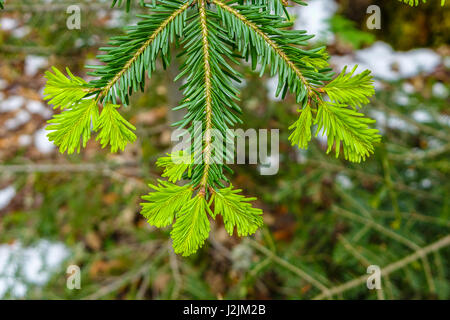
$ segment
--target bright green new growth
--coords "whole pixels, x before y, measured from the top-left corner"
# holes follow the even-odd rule
[[[374,152],[374,145],[381,140],[377,130],[368,127],[374,122],[356,110],[366,103],[374,93],[372,76],[368,70],[356,75],[354,69],[348,73],[344,70],[334,79],[328,61],[328,55],[323,47],[308,49],[308,40],[312,37],[304,31],[293,30],[283,1],[279,0],[165,0],[141,5],[148,10],[148,14],[138,16],[140,20],[135,26],[127,28],[126,34],[112,39],[109,47],[101,48],[105,53],[97,57],[104,63],[100,66],[87,66],[94,71],[88,73],[97,78],[88,83],[67,71],[68,77],[56,69],[47,73],[46,99],[62,111],[51,120],[49,138],[59,146],[61,152],[79,152],[85,146],[93,130],[102,146],[110,145],[112,152],[123,150],[126,144],[135,140],[134,127],[117,112],[121,103],[127,105],[133,92],[144,89],[146,78],[151,76],[156,67],[156,61],[159,56],[165,68],[171,61],[170,49],[177,47],[183,62],[177,79],[185,78],[185,84],[181,86],[184,98],[175,109],[186,109],[184,119],[174,124],[195,134],[194,122],[199,122],[204,133],[200,148],[188,154],[177,152],[161,157],[156,164],[164,169],[163,175],[168,181],[159,180],[157,185],[149,185],[154,191],[143,197],[142,212],[148,223],[159,228],[173,225],[171,235],[175,252],[186,256],[196,252],[204,243],[210,231],[210,220],[221,214],[227,232],[231,235],[246,236],[254,233],[263,224],[262,211],[250,205],[256,198],[246,198],[231,185],[225,173],[231,171],[226,165],[214,162],[213,137],[208,133],[210,129],[217,129],[225,138],[224,144],[229,141],[228,129],[241,121],[239,117],[241,110],[238,104],[240,91],[236,84],[242,80],[242,74],[235,69],[241,60],[249,60],[253,69],[263,75],[266,71],[279,79],[277,93],[284,97],[289,91],[294,95],[299,106],[299,117],[290,128],[292,132],[289,139],[292,144],[305,149],[311,139],[314,125],[317,133],[327,133],[328,153],[334,149],[337,157],[341,151],[346,159],[355,162],[363,161]],[[183,186],[175,185],[180,179],[185,181]],[[123,0],[112,2],[121,6]],[[126,0],[127,9],[132,1]]]
[[[376,121],[365,117],[364,115],[352,109],[347,108],[347,105],[324,101],[319,104],[319,107],[315,122],[318,126],[316,137],[322,129],[327,133],[328,146],[327,153],[332,150],[334,144],[337,158],[340,152],[340,146],[342,142],[345,159],[354,162],[359,162],[366,159],[374,150],[374,143],[380,142],[380,137],[378,134],[378,130],[369,128],[369,125]]]
[[[136,135],[130,130],[137,130],[134,126],[124,119],[116,109],[120,107],[119,105],[109,104],[109,103],[104,106],[99,118],[95,123],[94,130],[99,132],[97,138],[100,142],[103,148],[109,144],[111,145],[111,152],[117,152],[119,149],[123,151],[128,142],[134,142],[136,139]]]
[[[311,138],[311,127],[313,123],[313,118],[310,104],[300,110],[297,111],[301,113],[298,119],[294,124],[288,128],[293,131],[289,137],[289,139],[292,143],[293,146],[296,145],[300,148],[306,149]]]
[[[223,216],[226,231],[232,236],[236,226],[238,236],[246,236],[254,233],[257,229],[263,225],[262,210],[257,208],[253,208],[249,202],[257,199],[255,198],[246,198],[238,193],[243,190],[235,189],[230,184],[230,187],[221,189],[212,196],[211,200],[214,204],[215,211],[213,215],[219,214]]]
[[[192,155],[183,155],[183,151],[173,154],[167,154],[167,156],[160,157],[155,164],[159,167],[163,167],[164,171],[161,177],[167,177],[169,181],[174,183],[182,179],[187,169],[188,170],[188,174],[186,178],[190,178],[192,173],[192,164],[194,160]]]
[[[76,152],[80,152],[81,146],[86,147],[87,142],[91,136],[91,125],[94,132],[98,132],[97,140],[99,140],[103,148],[109,144],[111,147],[111,152],[115,152],[119,150],[124,150],[126,143],[136,141],[136,135],[130,130],[135,130],[135,127],[122,117],[116,109],[121,106],[108,103],[104,105],[99,116],[99,111],[98,100],[94,98],[88,98],[92,90],[84,80],[75,76],[67,68],[68,78],[57,69],[53,68],[54,73],[46,72],[47,83],[44,91],[45,99],[56,108],[61,108],[63,111],[48,121],[50,125],[45,129],[51,131],[48,135],[49,139],[55,143],[59,148],[61,153],[66,152],[70,154]]]
[[[411,6],[418,6],[421,1],[419,0],[398,0],[405,3]],[[445,2],[445,0],[441,0],[441,6],[444,6]],[[426,3],[426,0],[422,0],[423,3]]]
[[[49,120],[50,125],[45,129],[51,131],[48,135],[49,140],[54,142],[58,146],[61,153],[67,152],[70,154],[75,152],[80,152],[80,139],[83,147],[85,147],[91,136],[91,123],[96,123],[98,116],[98,108],[94,101],[90,100],[80,100],[75,103],[61,113],[54,115],[53,119]]]
[[[53,105],[55,108],[68,109],[72,107],[76,102],[81,100],[89,91],[88,83],[82,79],[73,75],[67,67],[66,70],[68,77],[67,77],[55,67],[51,67],[54,73],[48,71],[44,74],[47,81],[46,87],[44,89],[44,100],[49,100],[48,103]]]
[[[179,212],[176,217],[177,219],[171,232],[171,236],[173,240],[173,246],[175,253],[180,253],[186,256],[194,253],[203,245],[204,241],[208,238],[210,229],[210,222],[207,215],[213,215],[206,201],[205,197],[201,196],[195,196],[185,203]]]
[[[157,227],[164,227],[172,224],[175,217],[175,213],[179,211],[191,198],[193,190],[191,186],[187,185],[181,187],[165,181],[159,180],[158,186],[150,185],[149,186],[156,191],[142,197],[142,198],[148,202],[142,204],[142,215],[148,219],[148,223]]]
[[[354,75],[357,67],[356,65],[350,73],[346,73],[346,66],[339,76],[322,88],[329,97],[331,101],[356,107],[360,107],[365,104],[369,103],[368,97],[371,97],[375,92],[373,85],[373,80],[369,70],[366,70],[360,74]]]

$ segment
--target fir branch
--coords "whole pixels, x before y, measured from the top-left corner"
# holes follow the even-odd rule
[[[100,48],[106,53],[97,57],[104,65],[87,67],[93,69],[89,74],[97,78],[88,83],[67,71],[67,77],[57,70],[47,73],[46,99],[64,110],[51,121],[49,137],[64,151],[71,153],[85,145],[91,134],[91,125],[103,146],[111,145],[111,151],[123,150],[126,144],[135,140],[134,127],[118,113],[119,103],[128,104],[131,93],[144,88],[146,75],[151,76],[156,67],[156,60],[161,56],[163,68],[170,63],[170,43],[182,44],[180,57],[185,58],[177,79],[186,78],[181,88],[184,97],[177,109],[185,109],[186,113],[183,119],[174,124],[180,128],[187,128],[193,136],[201,130],[193,124],[200,121],[204,137],[198,150],[194,144],[188,154],[176,153],[159,158],[156,165],[164,168],[163,177],[167,177],[169,182],[159,181],[157,186],[149,186],[155,191],[143,197],[142,213],[152,225],[159,227],[168,226],[175,220],[171,234],[175,251],[186,256],[196,252],[203,244],[210,230],[208,212],[213,218],[218,214],[222,215],[228,233],[233,234],[235,227],[239,236],[252,234],[263,224],[261,209],[253,208],[249,202],[255,198],[246,198],[231,186],[224,172],[230,168],[214,160],[218,151],[213,149],[212,129],[218,130],[227,144],[231,138],[227,129],[241,121],[238,116],[241,110],[237,103],[239,92],[234,82],[241,82],[242,75],[234,68],[238,58],[251,59],[253,70],[259,65],[261,76],[267,67],[271,75],[279,75],[277,93],[284,97],[288,91],[293,93],[299,105],[300,116],[292,126],[291,143],[305,149],[311,139],[311,126],[315,124],[328,135],[328,153],[335,145],[337,157],[343,142],[344,157],[352,161],[361,161],[374,152],[374,144],[381,140],[376,130],[368,128],[374,122],[356,111],[356,107],[361,107],[374,92],[372,78],[368,71],[355,75],[355,69],[347,74],[346,69],[333,80],[325,48],[305,49],[311,36],[302,31],[288,29],[292,26],[285,8],[287,2],[283,0],[234,0],[226,2],[219,0],[164,0],[142,5],[150,10],[150,14],[138,16],[142,19],[124,35],[112,39],[108,48]],[[183,187],[172,184],[182,179],[189,180]],[[324,102],[324,95],[330,96],[331,102]],[[124,1],[113,1],[113,5],[121,5]],[[127,0],[127,8],[132,3]]]
[[[121,0],[113,0],[111,6],[111,8],[115,7],[117,5],[119,7],[121,7],[123,2],[125,1]],[[129,12],[131,7],[131,4],[132,0],[126,0],[126,4],[125,7],[127,12]],[[144,0],[139,0],[139,2],[140,6],[144,6]]]
[[[246,198],[238,193],[243,190],[233,188],[232,184],[228,187],[216,191],[210,201],[214,203],[214,217],[218,214],[222,215],[224,222],[226,231],[232,236],[236,226],[237,234],[239,236],[247,236],[256,232],[257,229],[263,225],[262,210],[258,208],[253,208],[249,202],[257,199],[255,198]]]
[[[318,53],[315,53],[319,56],[305,56],[300,59],[305,63],[306,66],[311,67],[313,68],[315,72],[319,72],[324,69],[328,68],[329,66],[328,59],[329,61],[329,56],[324,47],[320,50],[316,52]]]
[[[199,12],[202,37],[203,62],[204,66],[205,95],[205,146],[203,151],[204,161],[203,175],[200,183],[204,188],[207,184],[211,159],[211,149],[212,139],[211,135],[212,123],[212,87],[211,80],[212,76],[210,64],[208,30],[206,16],[206,0],[199,0]]]
[[[423,1],[417,0],[397,0],[412,6],[418,6],[422,1],[422,3],[426,3],[426,0],[421,0]],[[444,6],[445,4],[445,0],[441,0],[441,6]]]
[[[367,118],[360,118],[356,124],[356,113],[349,117],[346,105],[340,104],[339,110],[333,107],[325,108],[326,104],[319,92],[327,92],[332,98],[345,104],[352,103],[358,106],[368,102],[368,97],[374,94],[370,72],[366,71],[354,76],[355,69],[350,73],[346,75],[344,70],[337,78],[325,85],[324,82],[330,80],[326,72],[326,68],[318,69],[319,66],[327,66],[328,56],[323,54],[323,49],[308,51],[297,48],[310,38],[302,32],[283,30],[288,24],[269,13],[257,12],[255,8],[239,6],[239,11],[219,0],[212,0],[218,7],[219,15],[231,31],[231,36],[241,40],[237,48],[245,54],[247,50],[256,51],[256,55],[261,58],[252,58],[262,65],[261,72],[267,64],[271,64],[271,75],[278,71],[279,77],[279,84],[277,90],[277,94],[282,91],[284,96],[288,87],[295,93],[298,102],[305,110],[290,129],[295,129],[290,138],[291,143],[305,148],[311,137],[310,127],[312,123],[311,104],[315,103],[319,105],[319,115],[324,118],[315,118],[320,127],[326,125],[330,130],[328,153],[336,143],[336,155],[339,155],[340,141],[343,137],[345,159],[359,162],[373,152],[373,143],[380,141],[372,130],[366,125],[374,122]],[[328,126],[330,119],[339,124],[339,128]],[[360,130],[354,130],[357,126],[361,126]],[[358,143],[352,147],[351,143]],[[311,66],[313,61],[315,65]]]
[[[175,253],[187,256],[196,252],[203,244],[208,237],[210,229],[210,225],[207,213],[212,214],[204,197],[202,194],[198,194],[198,195],[189,200],[182,208],[178,216],[171,232],[171,236],[173,240],[173,246]]]
[[[68,77],[67,77],[60,71],[56,68],[52,66],[53,74],[49,70],[44,74],[47,81],[44,91],[44,100],[46,100],[56,108],[66,109],[71,107],[75,103],[82,99],[89,92],[89,88],[87,86],[87,82],[81,78],[73,75],[67,67],[66,70]]]
[[[111,147],[111,152],[116,152],[120,149],[122,152],[128,142],[134,142],[136,139],[136,135],[130,130],[137,130],[134,126],[124,119],[116,109],[120,107],[119,105],[110,104],[106,104],[103,108],[94,128],[95,131],[99,131],[97,138],[100,142],[103,148],[109,144]]]
[[[192,174],[193,155],[189,154],[184,155],[182,150],[178,152],[175,152],[171,154],[167,154],[167,156],[158,158],[156,165],[159,167],[164,167],[164,171],[161,177],[167,177],[169,181],[174,183],[180,180],[188,170],[186,178],[190,178]]]
[[[182,207],[191,199],[192,193],[192,189],[189,185],[181,187],[171,183],[159,180],[157,186],[149,184],[149,187],[155,191],[148,194],[149,195],[142,196],[142,199],[149,202],[141,203],[142,209],[141,214],[147,219],[149,224],[159,228],[161,227],[165,227],[172,224],[175,218],[176,212],[179,212]]]
[[[328,144],[328,148],[327,153],[331,151],[334,144],[335,146],[336,157],[339,157],[341,141],[343,143],[344,159],[354,162],[359,162],[369,156],[374,152],[374,143],[380,142],[381,138],[377,129],[371,129],[368,125],[376,122],[370,118],[365,118],[363,114],[347,107],[346,105],[324,101],[320,103],[315,122],[318,126],[316,136],[323,130],[323,134],[327,134]]]
[[[290,87],[292,92],[296,93],[297,100],[302,106],[306,105],[310,96],[318,96],[315,89],[311,84],[311,80],[320,85],[320,80],[328,79],[313,73],[307,72],[311,79],[307,80],[300,68],[306,68],[306,64],[300,59],[306,56],[320,58],[316,50],[311,51],[301,50],[289,44],[306,44],[306,41],[311,38],[303,32],[287,30],[281,31],[279,28],[288,26],[283,19],[266,11],[261,11],[257,8],[250,6],[239,6],[239,10],[219,0],[211,0],[217,6],[219,15],[224,23],[230,31],[231,35],[237,37],[242,42],[238,44],[238,49],[245,55],[249,53],[252,55],[253,67],[255,68],[258,61],[261,65],[261,74],[267,65],[271,65],[271,74],[279,73],[279,86],[277,90],[277,96],[282,89],[285,95],[287,87]]]
[[[312,114],[311,107],[308,105],[299,111],[300,115],[298,119],[293,125],[289,127],[289,130],[294,130],[289,137],[292,145],[298,145],[298,147],[306,149],[311,138],[311,127],[313,123],[313,119]]]
[[[117,99],[121,99],[122,103],[128,104],[131,90],[136,91],[143,88],[145,80],[145,71],[150,77],[156,66],[155,59],[160,53],[165,64],[169,64],[169,46],[176,36],[181,37],[186,17],[186,10],[190,7],[192,0],[185,2],[174,0],[168,0],[153,8],[153,14],[147,15],[138,15],[142,20],[124,36],[115,38],[110,43],[112,47],[100,48],[107,54],[98,56],[99,60],[107,64],[103,66],[86,66],[95,70],[90,75],[100,77],[100,79],[91,81],[90,85],[98,90],[98,101],[117,103]]]
[[[218,20],[217,14],[207,9],[205,3],[198,1],[198,13],[186,27],[185,31],[186,37],[183,42],[184,53],[187,57],[182,66],[182,70],[176,78],[186,77],[185,83],[182,87],[184,98],[181,104],[176,109],[187,109],[187,113],[182,120],[172,124],[182,128],[187,127],[195,136],[193,122],[201,122],[204,135],[204,143],[199,154],[198,150],[193,150],[194,158],[199,159],[201,163],[193,166],[192,171],[192,184],[206,189],[210,187],[224,187],[222,181],[228,181],[223,172],[225,166],[212,160],[211,129],[218,129],[222,134],[224,139],[228,139],[227,132],[228,127],[240,121],[236,114],[242,111],[235,101],[238,100],[238,92],[232,80],[240,81],[241,75],[231,67],[228,61],[236,61],[228,44],[223,42],[225,35],[213,20]]]
[[[288,16],[288,12],[287,12],[286,8],[288,5],[288,0],[245,0],[243,1],[234,1],[239,3],[251,6],[251,5],[255,6],[262,7],[266,10],[275,14],[281,16],[285,15]],[[302,1],[297,0],[293,1],[298,3]],[[228,1],[228,3],[232,3],[233,1]]]
[[[50,125],[45,128],[51,132],[48,135],[49,140],[54,142],[58,146],[61,153],[66,151],[70,154],[75,152],[79,153],[82,145],[84,148],[91,136],[91,123],[95,126],[98,116],[98,109],[94,99],[88,99],[86,100],[81,100],[71,106],[71,109],[65,110],[59,114],[54,115],[53,119],[49,120]]]
[[[366,70],[359,74],[355,75],[354,74],[358,66],[355,66],[352,71],[346,74],[347,67],[346,66],[338,76],[322,88],[328,95],[330,97],[331,101],[343,104],[351,104],[349,105],[360,107],[364,104],[370,103],[368,97],[371,97],[375,92],[373,85],[373,78],[370,71]]]

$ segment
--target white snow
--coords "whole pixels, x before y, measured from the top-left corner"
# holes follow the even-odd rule
[[[278,76],[276,76],[269,78],[266,82],[266,83],[268,91],[268,98],[272,101],[282,101],[281,94],[277,97],[276,94],[278,83]]]
[[[431,187],[432,185],[432,181],[430,179],[427,178],[423,179],[420,183],[422,188],[427,189]]]
[[[373,109],[369,113],[370,117],[376,120],[376,126],[378,130],[382,133],[384,133],[386,128],[394,129],[411,133],[417,133],[418,129],[414,126],[408,123],[402,119],[398,117],[390,115],[388,113],[387,117],[385,112]]]
[[[9,83],[5,80],[0,78],[0,90],[2,90],[6,88],[8,84]]]
[[[380,91],[384,90],[386,86],[385,85],[384,83],[376,79],[374,79],[374,83],[373,84],[375,91]]]
[[[394,51],[390,45],[381,41],[377,41],[372,46],[355,52],[354,56],[350,55],[342,56],[333,56],[330,61],[340,69],[347,65],[351,68],[357,64],[359,73],[366,69],[370,69],[375,77],[383,80],[392,81],[413,77],[421,73],[426,74],[432,73],[441,62],[441,57],[431,49],[416,49],[404,52]]]
[[[9,186],[3,189],[0,189],[0,210],[6,208],[15,196],[16,195],[16,191],[14,187],[15,186]],[[0,269],[1,271],[1,267]]]
[[[48,132],[44,129],[46,128],[42,128],[38,130],[37,130],[34,135],[34,144],[38,151],[44,154],[48,154],[48,153],[52,152],[55,147],[53,143],[52,142],[48,140],[47,134]]]
[[[51,110],[44,104],[42,102],[34,100],[29,100],[26,105],[27,110],[31,113],[40,115],[44,118],[50,118],[52,114]]]
[[[4,17],[0,19],[0,29],[5,31],[9,31],[16,28],[18,26],[18,22],[14,19],[8,17]]]
[[[36,75],[39,70],[47,66],[48,62],[47,58],[39,56],[29,55],[28,55],[25,60],[25,74],[28,76],[32,76]]]
[[[411,94],[415,93],[415,89],[413,85],[411,83],[407,82],[403,82],[402,87],[402,89],[405,93],[410,94]]]
[[[122,26],[124,14],[123,14],[122,10],[116,10],[111,12],[111,17],[105,24],[106,27],[113,28],[117,28]]]
[[[61,264],[69,255],[69,250],[63,243],[53,243],[46,240],[41,240],[33,246],[25,247],[19,242],[11,244],[4,244],[0,245],[0,299],[9,291],[13,298],[22,298],[26,293],[28,285],[43,285],[48,282],[52,274],[59,268]]]
[[[444,63],[445,68],[450,69],[450,56],[445,56],[443,60],[443,65]]]
[[[405,106],[409,105],[409,99],[408,95],[405,94],[401,92],[399,92],[394,95],[394,99],[395,103],[401,106]]]
[[[21,147],[25,147],[30,145],[32,142],[32,137],[29,135],[20,135],[18,138],[18,142]]]
[[[431,137],[429,137],[425,140],[427,140],[427,146],[429,150],[436,149],[440,148],[444,146],[444,144],[441,140]]]
[[[12,36],[16,38],[22,38],[26,36],[31,32],[31,28],[28,26],[24,26],[15,29],[11,32]]]
[[[448,89],[447,88],[443,83],[439,82],[438,82],[434,84],[432,88],[432,92],[433,96],[438,97],[436,98],[446,99],[449,95]]]
[[[27,123],[31,118],[30,114],[27,111],[21,110],[15,115],[16,116],[5,121],[4,125],[7,130],[14,130]]]
[[[433,118],[429,112],[425,110],[417,110],[412,113],[412,118],[416,121],[420,123],[425,123],[434,121],[433,120]]]
[[[334,0],[312,0],[307,2],[308,6],[301,6],[297,5],[292,7],[288,7],[289,14],[295,16],[295,29],[300,30],[306,30],[308,34],[315,35],[311,42],[323,41],[330,43],[334,41],[334,36],[330,29],[328,20],[336,13],[338,6]]]
[[[344,189],[350,189],[353,187],[353,183],[350,178],[347,175],[340,173],[336,175],[336,182]]]
[[[442,125],[445,126],[450,127],[450,116],[448,115],[439,115],[438,119],[437,117],[437,122]]]
[[[9,112],[18,110],[25,102],[25,98],[24,98],[20,96],[12,96],[7,99],[2,101],[0,101],[0,113],[3,112]]]
[[[319,142],[321,144],[325,146],[328,144],[328,140],[326,131],[322,128],[317,134],[317,131],[314,135],[314,136]]]

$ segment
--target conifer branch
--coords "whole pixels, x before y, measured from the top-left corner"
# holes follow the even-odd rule
[[[212,109],[212,100],[211,93],[212,89],[211,82],[212,74],[211,74],[209,50],[208,30],[206,16],[205,0],[198,0],[199,4],[200,23],[201,27],[202,37],[202,43],[204,70],[205,92],[205,146],[203,152],[204,159],[204,163],[203,176],[201,180],[201,186],[205,187],[207,186],[211,154],[211,149]]]
[[[255,23],[251,21],[237,10],[226,4],[220,0],[212,0],[212,2],[225,11],[231,14],[239,21],[252,30],[259,38],[263,39],[272,50],[276,54],[280,57],[295,74],[306,88],[309,96],[316,95],[313,89],[303,75],[301,71],[282,49],[281,49],[277,43],[273,40]]]
[[[150,71],[154,67],[152,61],[157,55],[159,50],[155,49],[150,51],[152,45],[159,49],[163,49],[163,55],[169,44],[169,36],[170,32],[166,31],[169,26],[190,7],[192,0],[184,2],[175,2],[180,6],[173,9],[174,5],[173,3],[161,9],[161,14],[152,16],[140,16],[144,18],[150,18],[148,22],[144,20],[141,26],[129,33],[129,37],[120,38],[112,44],[118,44],[119,46],[115,48],[103,48],[110,54],[105,56],[100,56],[105,62],[109,62],[113,67],[100,67],[90,66],[97,70],[94,75],[103,75],[101,80],[92,82],[95,88],[100,90],[97,96],[97,102],[101,102],[104,97],[108,101],[116,102],[115,93],[111,94],[111,88],[114,91],[123,91],[126,85],[133,85],[134,90],[137,90],[137,81],[141,84],[143,80],[142,73],[145,67]],[[130,41],[133,49],[136,38],[142,34],[146,29],[150,29],[151,33],[143,43],[140,43],[135,52],[129,55],[124,62],[123,55],[124,49],[130,52]],[[128,95],[122,93],[120,96],[125,104],[128,102]],[[114,57],[116,53],[121,53],[120,59],[118,63],[114,63]],[[182,31],[181,27],[182,21],[180,20],[177,32],[180,36]],[[122,79],[124,81],[115,88],[113,87]],[[103,83],[107,83],[101,87],[97,85]],[[153,27],[154,19],[156,23],[156,28]],[[142,42],[141,37],[137,41]],[[145,53],[148,56],[142,58]],[[166,36],[161,36],[164,32]],[[152,59],[148,61],[150,55]],[[110,74],[114,74],[112,78]]]
[[[420,2],[425,3],[426,3],[426,0],[397,0],[399,1],[407,4],[411,6],[418,6]],[[441,0],[441,6],[444,6],[445,4],[445,0]]]
[[[289,138],[292,144],[305,149],[312,137],[312,126],[317,125],[328,137],[328,153],[334,148],[338,157],[342,146],[345,159],[359,162],[374,152],[374,145],[381,140],[376,130],[369,127],[373,122],[357,111],[374,93],[372,76],[368,70],[356,75],[354,69],[348,73],[344,70],[333,80],[325,48],[306,49],[310,37],[305,31],[291,30],[284,0],[235,0],[227,2],[220,0],[166,0],[141,5],[149,10],[149,14],[137,16],[142,19],[122,36],[112,38],[109,47],[100,49],[104,54],[97,56],[104,65],[88,66],[96,79],[87,83],[67,70],[67,77],[57,69],[47,73],[46,100],[63,110],[51,120],[49,138],[59,146],[61,152],[79,152],[91,135],[91,128],[98,133],[97,138],[103,146],[110,145],[112,152],[124,149],[127,143],[135,141],[134,126],[117,112],[121,104],[127,105],[133,92],[144,89],[146,76],[151,77],[160,56],[164,67],[170,63],[170,43],[180,44],[183,62],[176,80],[184,77],[185,83],[180,87],[184,97],[175,110],[186,109],[184,119],[172,124],[181,128],[187,128],[193,140],[201,130],[201,144],[198,150],[194,144],[187,150],[161,157],[156,165],[165,168],[162,176],[169,179],[150,186],[154,191],[143,197],[142,213],[151,225],[158,227],[173,225],[171,235],[175,252],[185,255],[194,254],[204,243],[210,231],[209,219],[222,215],[227,233],[246,236],[254,233],[262,224],[262,211],[249,204],[256,198],[247,198],[240,194],[241,190],[233,187],[225,174],[230,169],[222,162],[215,161],[217,154],[211,130],[219,131],[225,145],[232,140],[227,129],[240,122],[239,91],[235,83],[241,81],[242,76],[235,68],[241,58],[251,60],[253,69],[260,65],[260,75],[268,66],[271,76],[278,75],[277,93],[284,97],[288,91],[293,93],[299,106],[300,118],[290,127],[293,131]],[[183,178],[187,183],[183,186],[174,184]],[[119,0],[112,3],[119,6],[124,2]],[[127,10],[132,0],[126,0]]]

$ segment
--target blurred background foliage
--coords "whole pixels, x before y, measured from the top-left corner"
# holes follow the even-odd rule
[[[120,9],[109,9],[109,1],[81,1],[82,30],[66,30],[67,8],[72,1],[7,1],[0,20],[0,298],[127,299],[289,299],[331,298],[338,299],[450,299],[449,175],[450,163],[449,52],[449,4],[442,8],[432,1],[413,9],[397,1],[339,0],[335,12],[324,22],[334,34],[334,40],[326,43],[331,56],[355,56],[355,51],[383,41],[398,51],[428,46],[440,60],[433,69],[389,81],[377,80],[377,94],[363,110],[377,119],[384,138],[372,158],[361,164],[352,164],[324,154],[325,146],[322,139],[315,140],[307,151],[289,147],[287,127],[295,121],[297,107],[292,96],[281,102],[271,96],[271,78],[261,79],[243,67],[248,80],[243,84],[242,97],[244,128],[280,128],[280,170],[276,176],[261,176],[257,165],[234,166],[234,181],[248,194],[258,196],[257,205],[264,210],[265,227],[253,237],[242,239],[227,236],[220,219],[214,222],[208,243],[194,256],[187,258],[175,256],[169,242],[169,231],[150,227],[139,213],[140,196],[148,192],[147,183],[154,183],[161,172],[155,166],[156,158],[170,149],[171,122],[180,115],[169,110],[179,102],[178,83],[172,83],[178,66],[175,61],[167,71],[160,69],[148,83],[146,94],[137,94],[124,114],[137,128],[138,141],[119,154],[109,154],[93,141],[78,155],[60,155],[45,139],[43,128],[52,110],[42,102],[43,73],[48,66],[69,67],[77,75],[85,75],[84,65],[93,63],[98,48],[104,46],[110,36],[120,34],[123,25],[132,23],[136,7],[129,16]],[[37,275],[48,271],[44,263],[14,262],[13,248],[33,248],[42,240],[64,245],[64,258],[44,282],[35,281],[20,270],[30,268]],[[377,3],[382,9],[382,30],[366,30],[366,7]],[[370,264],[382,267],[382,290],[367,290],[365,271]],[[72,263],[81,267],[81,290],[66,289],[66,268]]]

